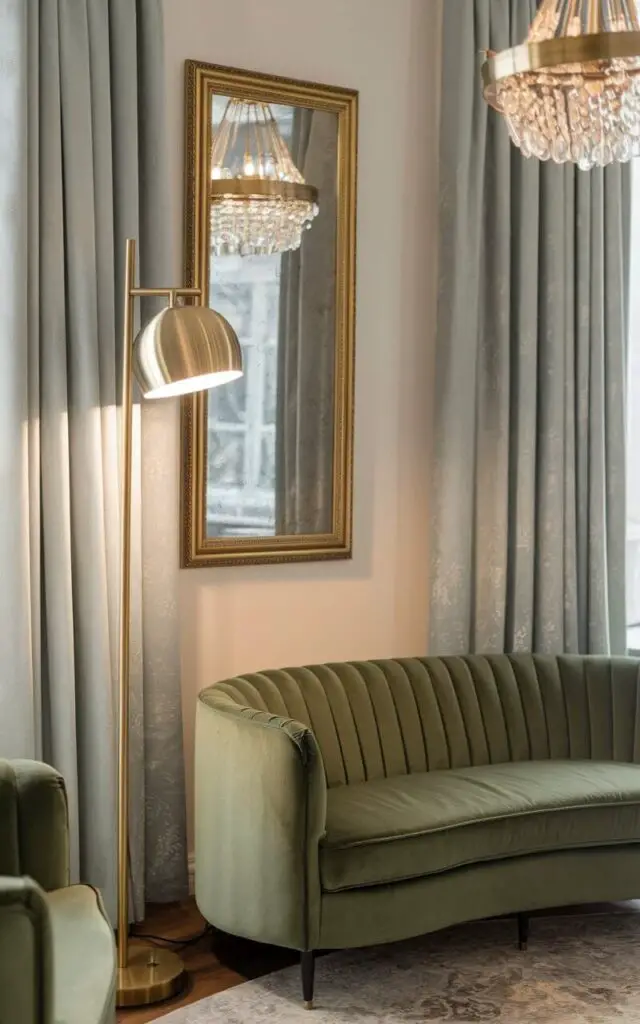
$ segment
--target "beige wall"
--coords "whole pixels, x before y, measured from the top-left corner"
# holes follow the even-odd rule
[[[174,210],[177,237],[181,237],[183,60],[190,58],[352,87],[360,91],[354,547],[353,561],[286,566],[187,571],[181,574],[180,599],[186,751],[190,792],[194,710],[197,690],[209,683],[241,671],[326,660],[410,655],[425,652],[427,629],[427,562],[426,535],[435,279],[437,52],[439,0],[164,0]]]

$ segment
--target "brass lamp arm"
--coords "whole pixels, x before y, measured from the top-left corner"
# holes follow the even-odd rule
[[[147,288],[135,287],[130,289],[129,293],[132,298],[157,297],[165,297],[169,299],[170,306],[174,306],[176,298],[202,298],[202,289],[198,288],[185,288],[165,287]]]

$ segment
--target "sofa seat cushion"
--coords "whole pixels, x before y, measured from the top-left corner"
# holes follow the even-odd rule
[[[115,1017],[115,960],[113,931],[106,918],[99,895],[89,886],[78,885],[57,890],[47,894],[52,930],[52,945],[54,952],[54,1009],[53,1018],[56,1024],[113,1024]]]
[[[407,775],[334,788],[328,791],[326,836],[320,850],[322,887],[328,892],[389,883],[443,872],[473,863],[543,852],[640,842],[640,766],[623,763],[575,761],[542,761],[511,763]]]

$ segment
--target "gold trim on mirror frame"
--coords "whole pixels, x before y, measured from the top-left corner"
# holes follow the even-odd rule
[[[185,144],[185,285],[208,292],[209,268],[208,233],[210,192],[208,167],[212,141],[210,115],[212,94],[218,94],[272,103],[296,105],[334,112],[338,115],[338,166],[334,412],[333,530],[330,534],[240,538],[209,538],[206,534],[205,478],[207,461],[207,392],[182,399],[182,502],[181,561],[184,568],[254,564],[265,564],[350,558],[352,553],[352,525],[355,315],[356,221],[358,92],[352,90],[322,85],[188,60],[185,64],[186,135]]]

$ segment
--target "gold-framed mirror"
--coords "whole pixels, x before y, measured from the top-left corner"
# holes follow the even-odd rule
[[[232,323],[243,349],[244,377],[228,385],[182,400],[182,565],[188,567],[351,558],[355,310],[356,187],[358,94],[354,91],[192,61],[186,61],[186,174],[185,266],[187,286],[203,288],[204,300]],[[269,192],[298,201],[284,216],[276,205],[249,208],[248,201],[258,202]],[[250,173],[253,186],[237,180]]]

